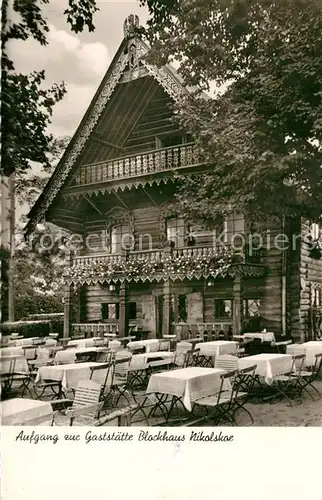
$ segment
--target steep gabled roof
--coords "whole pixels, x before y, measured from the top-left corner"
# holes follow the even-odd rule
[[[78,159],[92,133],[115,89],[126,69],[129,61],[128,47],[134,43],[136,47],[136,52],[137,56],[149,75],[153,77],[163,88],[168,95],[176,102],[180,102],[183,97],[187,96],[187,91],[183,86],[180,78],[175,69],[168,65],[159,68],[150,64],[143,58],[149,50],[149,46],[136,36],[128,34],[123,40],[87,110],[82,120],[50,179],[36,202],[28,214],[29,221],[26,227],[26,233],[30,233],[35,229],[36,225],[44,219],[47,212],[58,194],[66,183],[68,178],[75,167]]]

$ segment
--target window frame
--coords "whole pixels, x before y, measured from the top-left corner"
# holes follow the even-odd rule
[[[182,217],[171,216],[166,219],[166,225],[165,229],[166,233],[166,240],[169,241],[173,241],[174,243],[174,247],[177,248],[182,248],[186,246],[186,243],[187,233],[189,233],[189,225],[184,221],[186,220]],[[176,235],[174,239],[170,238],[168,233],[169,227],[169,222],[172,221],[176,221],[176,223],[175,227],[170,229],[175,229],[176,233]],[[178,229],[182,227],[182,235],[178,235]],[[182,225],[178,226],[178,221],[182,221]],[[177,243],[179,243],[179,241],[182,241],[182,245]]]
[[[133,234],[130,231],[130,225],[127,223],[119,223],[121,224],[116,224],[112,225],[109,229],[109,253],[112,254],[118,254],[122,253],[125,249],[125,246],[123,249],[123,237],[125,236],[129,236],[133,238]],[[113,241],[113,232],[118,228],[127,228],[125,232],[121,231],[120,233],[114,233],[114,236],[118,237],[120,234],[120,241],[116,240],[114,244]],[[115,247],[115,252],[113,247],[113,246]]]
[[[260,317],[261,298],[259,297],[247,297],[242,300],[242,317],[246,319],[254,318],[256,317]],[[249,308],[248,301],[257,301],[259,302],[258,306],[259,314],[255,315],[249,315]]]
[[[214,298],[214,317],[216,320],[231,319],[233,318],[233,299],[231,298]],[[230,302],[230,311],[229,315],[217,315],[217,305],[219,301],[226,302]],[[225,305],[224,303],[224,307],[225,309]]]
[[[118,321],[120,318],[120,306],[119,302],[114,302],[102,302],[101,305],[101,317],[102,321]],[[109,317],[110,313],[109,312],[109,305],[115,305],[115,318],[111,317]],[[104,306],[106,306],[106,317],[104,317]]]

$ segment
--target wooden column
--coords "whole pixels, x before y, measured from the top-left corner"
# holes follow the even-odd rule
[[[120,288],[119,297],[119,336],[121,337],[128,336],[129,327],[128,300],[128,282],[127,284],[126,282],[121,284]]]
[[[63,337],[66,338],[70,337],[71,331],[71,286],[67,284],[65,284],[63,301],[64,305],[64,326]],[[66,268],[70,268],[71,264],[71,254],[70,250],[66,250],[65,262]]]
[[[162,335],[166,335],[170,333],[170,325],[171,303],[171,287],[170,280],[168,280],[164,282],[163,294],[163,312],[162,331]]]
[[[241,323],[242,301],[242,278],[241,274],[236,274],[233,284],[233,334],[238,335],[241,333]]]

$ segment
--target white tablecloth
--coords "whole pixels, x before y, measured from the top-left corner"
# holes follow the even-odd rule
[[[192,402],[199,398],[215,394],[220,391],[221,380],[220,375],[225,373],[223,369],[213,368],[190,367],[186,368],[154,374],[150,378],[146,393],[158,393],[176,396],[181,398],[185,407],[190,411]],[[228,390],[230,387],[229,381],[226,379],[224,389]]]
[[[263,342],[275,342],[275,336],[273,332],[259,332],[257,333],[245,333],[243,336],[244,339],[255,339],[255,338],[259,339]]]
[[[77,387],[80,381],[89,379],[91,374],[90,367],[99,365],[103,363],[89,362],[83,363],[74,363],[63,365],[45,366],[39,368],[36,379],[36,383],[45,380],[51,380],[60,381],[64,390]],[[102,371],[95,372],[92,378],[94,380],[103,383],[105,377],[102,369]]]
[[[288,354],[264,353],[245,357],[238,359],[238,368],[240,369],[252,366],[257,365],[256,371],[255,373],[260,376],[265,378],[266,383],[270,384],[272,380],[276,375],[281,375],[290,372],[292,365],[292,356]]]
[[[238,342],[221,340],[216,341],[212,341],[201,343],[196,344],[196,349],[200,349],[200,354],[206,356],[216,356],[224,354],[236,354],[238,346]]]
[[[10,341],[10,345],[16,346],[16,347],[28,345],[33,345],[34,342],[32,341],[40,339],[37,337],[29,337],[31,338],[16,339],[18,340],[13,339]]]
[[[51,404],[48,402],[29,399],[21,398],[14,398],[16,399],[7,400],[0,403],[0,413],[2,416],[2,425],[17,425],[21,426],[28,425],[50,425],[52,420],[53,410]]]
[[[146,349],[146,352],[156,352],[159,350],[159,346],[160,340],[158,339],[146,339],[148,340],[135,341],[129,342],[127,345],[128,348],[132,350],[144,348]]]
[[[24,355],[24,351],[22,347],[18,347],[12,346],[14,347],[7,347],[1,348],[0,353],[0,355],[1,357],[6,356],[22,356]]]
[[[0,374],[17,373],[28,374],[29,372],[29,368],[28,363],[25,357],[21,356],[18,356],[14,355],[16,356],[11,356],[1,357],[0,368]]]
[[[160,366],[168,364],[174,361],[175,353],[164,351],[159,351],[157,352],[138,354],[134,354],[131,359],[130,369],[131,371],[138,370],[142,370],[146,369],[150,366]],[[163,359],[157,359],[161,357]]]
[[[305,366],[309,367],[313,367],[315,364],[315,355],[322,353],[322,341],[311,341],[301,344],[294,344],[287,346],[287,354],[294,355],[305,354]]]

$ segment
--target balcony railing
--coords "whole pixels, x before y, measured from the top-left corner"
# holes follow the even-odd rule
[[[159,250],[133,251],[126,254],[108,254],[76,256],[72,259],[71,266],[66,269],[65,276],[70,283],[78,283],[130,281],[159,281],[163,279],[179,280],[214,276],[224,276],[231,271],[236,270],[235,266],[246,265],[243,269],[247,273],[254,273],[259,276],[263,275],[264,266],[252,266],[253,261],[248,261],[244,251],[237,250],[229,245],[215,247],[198,247],[170,248]]]
[[[160,149],[149,152],[142,153],[107,161],[81,166],[75,179],[75,185],[82,185],[93,184],[128,178],[165,171],[198,164],[199,163],[197,149],[193,143]]]

